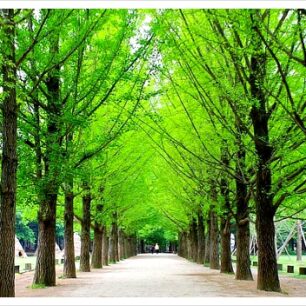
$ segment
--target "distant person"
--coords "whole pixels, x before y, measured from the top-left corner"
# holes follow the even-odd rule
[[[158,243],[156,243],[154,249],[156,254],[160,253],[159,252],[159,247]]]
[[[153,254],[155,249],[156,248],[152,245],[150,249],[151,254]]]

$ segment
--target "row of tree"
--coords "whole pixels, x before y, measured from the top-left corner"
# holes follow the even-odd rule
[[[103,233],[113,233],[110,239],[116,239],[111,246],[111,261],[134,254],[134,230],[126,227],[124,234],[118,227],[118,196],[114,196],[105,205],[105,193],[115,193],[115,187],[124,177],[124,172],[109,183],[106,179],[129,169],[128,165],[116,170],[118,163],[108,166],[109,160],[120,153],[122,146],[114,141],[128,129],[129,116],[125,111],[135,112],[141,99],[147,72],[146,68],[149,51],[150,36],[137,30],[143,18],[134,11],[120,10],[31,10],[3,9],[0,14],[1,68],[0,86],[1,90],[2,130],[2,142],[0,240],[1,257],[0,264],[0,296],[14,296],[14,245],[16,204],[23,217],[29,220],[37,218],[39,230],[36,268],[33,283],[51,286],[56,285],[55,260],[55,242],[56,218],[63,218],[64,224],[65,256],[64,277],[75,277],[75,262],[73,240],[74,218],[78,219],[81,225],[82,252],[80,266],[82,271],[90,269],[89,259],[90,229],[94,231],[93,267],[101,267]],[[122,252],[118,253],[120,243]]]
[[[221,254],[221,272],[232,273],[230,238],[232,227],[236,229],[237,249],[236,279],[253,280],[250,265],[250,223],[254,222],[256,226],[258,253],[258,266],[257,287],[262,290],[281,291],[278,275],[275,236],[275,222],[288,218],[304,219],[305,199],[305,131],[305,71],[306,55],[305,48],[306,26],[305,10],[174,10],[157,13],[153,30],[156,34],[159,54],[155,61],[159,71],[159,80],[162,93],[154,105],[163,120],[152,120],[150,126],[143,125],[147,132],[154,129],[156,136],[150,135],[155,147],[179,179],[173,179],[172,193],[182,202],[175,210],[182,216],[175,220],[168,209],[169,218],[179,227],[179,254],[201,263],[209,262],[211,268],[220,269],[219,256]]]

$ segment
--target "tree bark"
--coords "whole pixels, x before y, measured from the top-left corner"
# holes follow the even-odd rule
[[[33,282],[33,284],[41,284],[47,286],[56,286],[55,256],[55,219],[56,211],[57,193],[48,195],[46,193],[45,198],[41,203],[39,212],[38,217],[39,231],[38,238],[38,244],[36,264],[35,272]]]
[[[124,257],[127,258],[129,257],[128,252],[128,238],[125,234],[124,239]]]
[[[66,278],[76,278],[75,254],[74,247],[74,238],[73,223],[74,213],[73,204],[74,200],[73,187],[73,178],[70,183],[66,187],[67,189],[65,193],[65,202],[64,225],[64,261],[63,276]]]
[[[2,9],[3,22],[7,23],[3,28],[3,37],[1,51],[3,57],[2,62],[3,86],[2,84],[3,91],[2,114],[3,119],[2,128],[2,151],[1,174],[1,179],[0,198],[1,202],[0,213],[0,297],[15,297],[15,273],[14,269],[15,247],[15,227],[16,205],[16,184],[17,162],[17,114],[16,91],[16,74],[15,43],[15,36],[14,9]]]
[[[102,253],[103,253],[102,264],[104,266],[108,266],[109,264],[109,237],[107,235],[107,230],[105,226],[103,230],[103,234]]]
[[[140,242],[140,253],[145,253],[145,244],[143,239],[141,239]]]
[[[120,251],[120,255],[122,259],[126,259],[127,258],[126,255],[126,241],[125,234],[122,230],[121,232],[122,246],[122,247]]]
[[[91,220],[90,216],[91,200],[91,196],[88,188],[86,183],[85,191],[86,189],[87,193],[83,197],[83,218],[82,222],[81,239],[81,245],[80,264],[80,271],[85,272],[90,272],[90,226]]]
[[[103,233],[102,229],[98,226],[95,226],[94,231],[94,240],[93,247],[92,260],[91,264],[92,268],[101,269],[102,267],[102,249]]]
[[[114,263],[118,262],[119,261],[118,246],[118,233],[117,218],[117,214],[115,213],[113,213],[113,219],[111,231],[111,250],[110,261]]]
[[[101,197],[99,201],[100,201],[96,206],[96,214],[95,216],[96,218],[94,226],[94,239],[93,246],[92,259],[92,263],[91,261],[92,268],[98,268],[98,269],[102,268],[103,264],[102,254],[103,252],[102,247],[103,249],[103,232],[104,228],[102,224],[101,223],[101,219],[103,211],[103,195],[104,187],[100,186],[99,190],[100,194]]]
[[[236,258],[237,256],[236,275],[236,279],[239,280],[253,280],[253,278],[250,266],[251,264],[249,251],[250,237],[249,220],[247,219],[246,218],[244,222],[243,219],[238,216],[238,220],[240,220],[237,224],[237,242],[236,240],[237,247]]]
[[[267,106],[265,90],[264,91],[265,67],[266,57],[262,43],[259,36],[256,32],[260,26],[261,22],[256,13],[251,12],[250,16],[252,21],[252,39],[254,51],[251,57],[251,71],[249,80],[252,98],[257,102],[253,104],[251,111],[251,116],[254,132],[254,139],[256,152],[258,159],[256,173],[256,193],[255,197],[256,209],[256,225],[258,245],[258,267],[257,288],[261,290],[280,292],[280,285],[278,276],[275,243],[275,238],[274,217],[276,210],[273,204],[273,196],[271,188],[272,182],[272,175],[270,165],[273,152],[273,148],[269,140],[269,114],[266,110]]]
[[[236,140],[238,148],[237,154],[236,165],[236,177],[235,181],[236,185],[236,226],[237,224],[236,245],[237,249],[236,254],[237,261],[236,268],[236,280],[253,280],[253,278],[250,266],[251,265],[249,249],[250,239],[250,232],[249,211],[248,204],[246,179],[245,170],[245,164],[246,152],[241,137],[243,129],[240,123],[236,121],[236,127],[237,131],[236,135]]]
[[[218,223],[218,219],[216,214],[213,209],[212,209],[210,213],[211,214],[210,221],[211,219],[210,239],[210,268],[213,269],[218,269],[220,268],[219,257],[219,236]]]
[[[301,225],[301,221],[299,220],[298,219],[296,223],[297,229],[297,244],[296,249],[297,261],[302,261],[302,240]]]
[[[226,173],[223,173],[220,184],[221,184],[221,195],[223,196],[224,204],[222,208],[221,227],[221,266],[220,273],[233,273],[233,270],[231,256],[231,235],[230,230],[231,216],[229,190],[229,184],[228,179]],[[225,168],[229,168],[229,155],[227,143],[223,143],[221,159],[222,163]]]
[[[209,264],[210,262],[210,258],[211,242],[210,238],[211,234],[211,213],[209,210],[208,214],[207,225],[207,233],[205,235],[205,249],[204,264]]]
[[[124,259],[123,244],[123,233],[121,229],[119,229],[118,232],[118,246],[119,246],[118,250],[119,256],[119,260],[123,260]]]
[[[195,262],[197,261],[198,249],[197,232],[197,223],[195,218],[193,218],[190,225],[189,240],[190,238],[190,259]]]
[[[131,257],[132,255],[132,241],[131,241],[132,239],[129,235],[127,238],[127,258]]]
[[[197,263],[202,264],[204,264],[205,248],[205,238],[204,234],[205,230],[204,225],[204,220],[202,211],[199,211],[198,214],[198,223],[197,232],[198,248],[197,259]]]
[[[226,218],[222,218],[221,221],[221,267],[220,272],[223,273],[233,273],[234,271],[232,266],[231,253],[231,243],[230,222],[230,218],[229,216]]]

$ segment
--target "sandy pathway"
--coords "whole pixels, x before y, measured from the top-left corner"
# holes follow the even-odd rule
[[[171,254],[162,254],[156,255],[146,254],[131,258],[110,266],[106,267],[101,270],[93,270],[91,273],[79,272],[77,279],[57,279],[57,287],[52,287],[41,289],[33,289],[27,288],[32,282],[33,272],[17,276],[16,283],[16,296],[19,297],[209,297],[226,297],[277,296],[281,297],[292,296],[306,296],[306,280],[301,280],[282,277],[281,280],[282,287],[285,294],[272,293],[259,291],[256,288],[256,282],[252,281],[236,281],[233,275],[223,275],[218,271],[214,271]]]

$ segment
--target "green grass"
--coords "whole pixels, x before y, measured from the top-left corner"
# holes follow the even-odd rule
[[[42,284],[33,284],[27,288],[36,289],[42,289],[46,288],[46,285]]]
[[[298,262],[296,260],[296,256],[294,255],[289,255],[291,256],[285,255],[281,255],[278,260],[278,264],[283,264],[283,270],[279,270],[279,275],[283,275],[283,276],[296,278],[301,279],[306,279],[306,275],[299,275],[299,267],[306,267],[306,255],[303,256],[303,260]],[[294,273],[287,273],[287,266],[290,265],[294,266]],[[257,256],[250,256],[251,262],[255,261],[259,262]],[[256,269],[258,267],[251,265],[252,269]],[[236,259],[236,255],[231,258]]]
[[[19,257],[15,257],[15,265],[19,265],[20,267],[20,272],[24,272],[25,270],[25,264],[27,263],[31,263],[32,267],[31,266],[32,270],[35,268],[36,262],[36,258],[38,257],[34,256],[29,257],[31,256],[25,258]]]
[[[20,267],[20,272],[22,273],[26,271],[25,268],[25,264],[27,263],[31,263],[31,267],[33,271],[35,269],[36,261],[37,257],[35,256],[29,256],[25,258],[21,257],[15,257],[15,265],[19,265]],[[64,264],[61,264],[61,260],[59,258],[59,265],[62,265]]]

